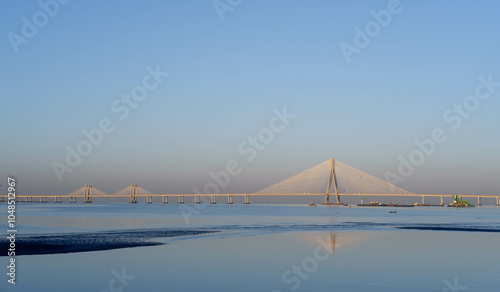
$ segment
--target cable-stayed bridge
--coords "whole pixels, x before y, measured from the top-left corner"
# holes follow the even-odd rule
[[[444,197],[452,197],[456,194],[415,194],[359,170],[332,158],[311,168],[259,191],[255,193],[209,194],[155,194],[135,184],[130,185],[115,193],[108,194],[89,185],[85,186],[65,195],[17,195],[16,200],[23,197],[26,202],[34,202],[34,198],[46,203],[48,198],[54,199],[54,202],[62,202],[62,198],[69,199],[69,203],[76,203],[77,198],[83,198],[83,203],[91,203],[93,198],[129,198],[129,203],[138,203],[139,197],[146,197],[146,203],[152,203],[153,197],[162,197],[162,203],[168,203],[168,199],[173,197],[178,199],[178,203],[184,204],[184,197],[193,197],[193,203],[198,205],[202,202],[213,204],[217,203],[217,197],[227,197],[227,204],[233,204],[233,197],[244,197],[244,203],[249,205],[251,196],[325,196],[324,204],[331,205],[341,205],[341,197],[348,196],[370,197],[368,196],[413,197],[423,200],[421,205],[425,205],[425,197],[440,197],[442,206]],[[462,194],[460,197],[477,198],[478,205],[482,205],[482,198],[496,198],[496,205],[500,207],[500,195],[488,195]],[[4,195],[0,197],[0,202],[6,202],[8,197]],[[330,197],[334,197],[336,202],[330,202]]]

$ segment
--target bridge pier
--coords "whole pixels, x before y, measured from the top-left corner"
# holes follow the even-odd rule
[[[163,196],[162,199],[162,204],[168,204],[168,196]]]
[[[500,197],[497,197],[496,200],[496,206],[500,206]]]
[[[200,204],[200,196],[196,195],[195,197],[194,195],[194,204]]]
[[[228,195],[228,200],[227,204],[233,204],[233,199],[232,195]]]
[[[425,198],[426,197],[422,196],[422,205],[426,204],[425,203]]]
[[[55,199],[55,203],[62,203],[62,197],[57,197],[56,195]]]
[[[145,203],[152,203],[152,196],[147,196],[147,202]]]
[[[482,198],[480,197],[478,197],[478,204],[476,205],[481,206],[482,206]]]
[[[211,204],[217,204],[216,200],[216,196],[212,195],[211,198]]]
[[[249,201],[249,195],[245,195],[244,198],[244,204],[250,204]]]
[[[184,196],[179,196],[178,199],[178,204],[184,204]]]
[[[444,206],[443,200],[443,196],[440,196],[440,198],[441,200],[439,205],[442,206]]]
[[[70,200],[69,203],[76,203],[76,201],[77,197],[75,196],[70,196]]]

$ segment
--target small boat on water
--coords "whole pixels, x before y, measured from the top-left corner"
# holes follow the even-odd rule
[[[389,211],[389,213],[397,213],[397,211]]]
[[[314,203],[310,203],[309,206],[317,207],[316,206],[316,204]]]

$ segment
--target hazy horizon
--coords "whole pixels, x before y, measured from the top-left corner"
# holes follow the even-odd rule
[[[0,45],[4,57],[0,75],[5,82],[0,88],[3,104],[1,115],[2,142],[0,146],[0,194],[6,193],[6,177],[13,174],[18,180],[18,194],[67,193],[88,184],[111,194],[133,183],[156,193],[190,193],[214,180],[208,173],[225,170],[229,161],[236,161],[239,170],[222,192],[253,193],[332,158],[382,179],[390,172],[403,178],[395,185],[415,193],[449,193],[496,195],[500,194],[500,138],[498,134],[500,100],[500,40],[494,37],[500,28],[499,3],[482,1],[476,2],[354,1],[343,2],[317,1],[312,3],[281,1],[245,1],[220,16],[211,1],[191,2],[107,2],[96,5],[74,1],[59,5],[58,10],[24,42],[12,45],[12,33],[22,37],[26,31],[24,17],[32,24],[34,15],[43,9],[36,1],[2,3],[4,15],[0,20],[4,40]],[[405,177],[398,171],[401,156],[408,161],[414,151],[423,151],[425,160]],[[442,142],[426,153],[414,142],[431,140],[436,129],[441,129]],[[70,167],[65,159],[82,142],[91,149]],[[379,33],[366,32],[365,27],[378,22]],[[100,128],[101,135],[87,135],[83,132]],[[355,47],[358,52],[346,55],[345,46]],[[389,19],[381,12],[394,10]]]

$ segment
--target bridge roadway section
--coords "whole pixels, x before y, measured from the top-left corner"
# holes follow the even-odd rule
[[[68,199],[70,203],[76,203],[76,198],[84,198],[84,203],[91,203],[93,198],[118,198],[123,197],[130,198],[130,203],[137,203],[139,197],[146,197],[146,203],[152,203],[152,197],[162,197],[162,203],[168,203],[168,198],[177,197],[178,199],[178,203],[184,203],[184,197],[194,197],[194,203],[197,204],[201,203],[200,197],[210,197],[210,203],[215,204],[217,197],[228,197],[228,205],[233,203],[233,197],[244,197],[244,204],[250,204],[250,196],[325,196],[325,193],[251,193],[247,194],[243,193],[235,193],[231,194],[136,194],[130,195],[126,194],[110,195],[37,195],[20,195],[16,196],[16,201],[21,202],[35,202],[37,201],[32,199],[39,199],[40,202],[47,202],[47,198],[53,198],[55,203],[61,203],[63,198]],[[391,194],[369,193],[338,193],[339,196],[378,197],[406,197],[421,198],[423,204],[425,204],[425,197],[440,197],[442,205],[444,197],[453,197],[453,194]],[[459,196],[462,198],[477,198],[477,204],[482,206],[482,198],[496,198],[496,205],[500,206],[500,195],[472,195],[464,194]],[[7,202],[8,198],[5,194],[0,197],[0,202]],[[330,193],[329,196],[337,194],[334,193]],[[329,203],[333,205],[339,203]]]

